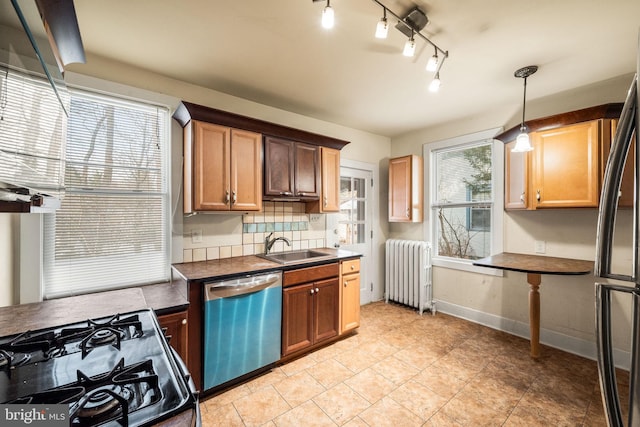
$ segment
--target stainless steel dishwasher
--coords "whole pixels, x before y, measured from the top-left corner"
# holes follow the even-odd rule
[[[274,363],[280,359],[282,302],[282,273],[278,271],[260,275],[248,276],[217,282],[205,283],[204,323],[204,388],[209,389]]]

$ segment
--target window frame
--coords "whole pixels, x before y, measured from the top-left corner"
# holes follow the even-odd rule
[[[163,267],[164,271],[160,275],[164,275],[164,280],[169,281],[171,276],[172,248],[172,220],[173,214],[171,200],[172,178],[171,163],[172,147],[171,118],[169,108],[161,103],[145,99],[124,96],[108,91],[101,91],[92,89],[76,87],[70,87],[68,91],[71,98],[78,95],[86,99],[94,98],[98,100],[105,99],[115,105],[140,104],[145,108],[158,110],[158,114],[163,115],[163,122],[161,126],[162,139],[160,142],[163,146],[161,156],[162,167],[163,171],[161,191],[154,194],[162,199],[161,203],[163,207],[164,214],[161,218],[162,224],[162,238],[165,243],[163,251],[166,262]],[[104,285],[98,288],[83,289],[68,289],[63,292],[48,293],[44,279],[45,266],[44,245],[51,244],[46,241],[44,218],[40,225],[40,233],[42,244],[41,261],[42,271],[40,275],[40,298],[57,298],[72,295],[111,290],[145,285],[159,282],[128,282],[126,278],[109,285]],[[120,191],[106,190],[98,190],[86,191],[79,188],[73,191],[76,195],[89,194],[120,194]],[[128,197],[134,193],[143,196],[147,193],[127,190],[121,193]]]
[[[435,153],[444,149],[460,149],[473,146],[484,141],[492,141],[492,177],[493,199],[491,210],[491,254],[501,253],[503,249],[504,191],[504,144],[500,141],[493,138],[501,132],[503,128],[495,128],[482,131],[429,143],[423,144],[424,178],[424,199],[428,212],[425,216],[425,225],[423,229],[425,240],[431,242],[433,248],[437,243],[437,222],[434,208],[436,192],[436,181],[432,175],[436,172],[435,163]],[[462,259],[439,256],[434,252],[431,263],[436,266],[465,271],[499,276],[503,275],[503,270],[473,266],[473,260]]]

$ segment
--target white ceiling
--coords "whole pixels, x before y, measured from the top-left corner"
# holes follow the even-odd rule
[[[415,58],[404,58],[401,53],[406,37],[392,26],[397,22],[391,15],[389,37],[385,40],[374,39],[375,26],[382,14],[382,8],[371,0],[332,0],[337,23],[333,30],[325,30],[320,25],[320,14],[326,3],[304,0],[74,0],[85,49],[89,56],[98,55],[163,75],[297,113],[386,136],[392,136],[440,123],[478,114],[498,107],[513,106],[514,115],[521,110],[523,81],[513,76],[515,69],[534,64],[540,67],[537,73],[528,79],[527,98],[532,99],[601,81],[635,71],[640,17],[640,1],[636,0],[420,0],[383,0],[384,5],[402,17],[415,5],[426,13],[430,21],[422,33],[450,54],[439,73],[443,84],[438,94],[426,90],[433,75],[423,68],[434,49],[418,38]],[[73,65],[70,70],[82,73],[83,65]]]

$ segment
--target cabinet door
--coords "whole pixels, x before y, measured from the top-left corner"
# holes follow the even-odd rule
[[[529,195],[527,192],[529,180],[529,172],[530,152],[511,152],[515,145],[515,141],[505,145],[505,209],[527,209],[529,206]]]
[[[306,198],[320,198],[320,151],[318,146],[300,143],[295,143],[295,196]]]
[[[157,317],[160,325],[163,329],[166,329],[165,335],[170,338],[169,343],[177,352],[184,361],[187,362],[188,348],[187,338],[188,334],[187,321],[187,311],[164,315]]]
[[[339,280],[336,276],[336,278],[319,281],[314,283],[314,311],[313,315],[314,321],[314,343],[320,342],[338,335],[339,327]]]
[[[306,284],[285,288],[283,290],[283,308],[282,331],[282,355],[284,356],[312,345],[314,341],[313,338],[314,330],[313,326],[315,285],[311,284]]]
[[[410,206],[411,184],[411,161],[410,156],[403,157],[390,160],[389,169],[389,222],[407,222],[411,220],[410,214],[411,212]]]
[[[229,210],[230,194],[230,128],[197,121],[193,121],[193,143],[194,147],[193,158],[193,193],[194,202],[193,207],[195,211],[220,210]]]
[[[262,138],[261,134],[240,130],[232,129],[231,134],[231,209],[243,211],[257,211],[261,210],[262,204]]]
[[[321,153],[322,157],[322,197],[320,201],[321,212],[338,212],[340,207],[339,204],[340,166],[340,150],[322,147]]]
[[[599,200],[599,132],[601,121],[597,120],[547,131],[538,132],[534,134],[534,151],[533,164],[534,176],[533,197],[537,208],[572,207],[597,207]]]
[[[267,196],[294,196],[294,161],[295,157],[294,144],[292,141],[283,140],[271,137],[266,137],[264,143],[265,165],[264,188],[264,194]]]
[[[342,277],[342,285],[341,290],[342,294],[341,311],[341,333],[354,329],[359,327],[360,301],[360,276],[359,272],[354,274],[347,274]]]

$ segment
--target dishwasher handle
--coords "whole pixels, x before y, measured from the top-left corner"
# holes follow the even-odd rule
[[[282,278],[281,273],[252,277],[245,279],[239,279],[216,283],[211,283],[205,284],[206,288],[206,295],[205,297],[207,301],[222,298],[226,298],[255,293],[270,287],[274,287],[281,286]]]

